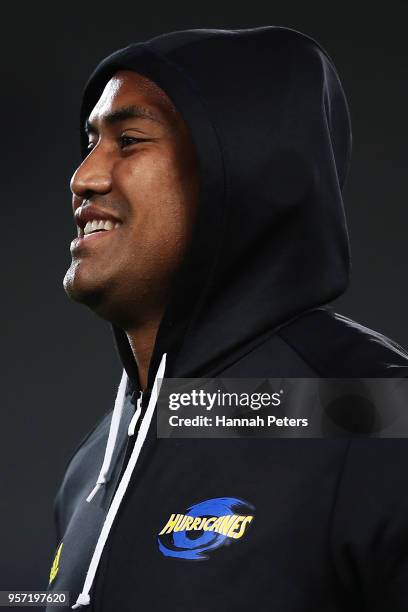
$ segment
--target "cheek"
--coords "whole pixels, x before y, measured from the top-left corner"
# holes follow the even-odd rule
[[[120,180],[123,194],[129,204],[131,220],[149,223],[155,232],[161,230],[167,234],[171,228],[172,233],[181,237],[189,228],[192,224],[195,210],[196,192],[195,178],[185,165],[181,165],[178,158],[171,152],[159,155],[153,155],[147,150],[135,155],[123,168]],[[149,228],[145,227],[150,235]]]
[[[156,152],[152,152],[148,148],[138,153],[137,153],[125,163],[121,169],[122,176],[121,181],[127,184],[133,193],[136,188],[138,192],[149,193],[159,195],[168,194],[169,196],[177,194],[179,197],[182,192],[186,177],[187,178],[184,164],[181,164],[174,151],[165,149],[164,151]]]
[[[136,154],[122,166],[120,175],[116,176],[121,192],[129,206],[129,217],[132,234],[137,235],[137,254],[140,259],[140,263],[155,260],[165,267],[172,267],[179,262],[190,239],[195,213],[195,184],[190,173],[185,171],[173,154],[152,155],[146,150]]]

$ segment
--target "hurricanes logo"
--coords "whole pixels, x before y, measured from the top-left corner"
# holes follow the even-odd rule
[[[181,558],[191,560],[204,560],[209,558],[209,552],[243,537],[254,518],[254,507],[247,502],[236,498],[225,497],[210,499],[196,504],[188,508],[185,514],[171,514],[167,522],[159,533],[158,542],[159,549],[163,556]]]
[[[59,569],[59,561],[63,545],[63,542],[61,542],[56,552],[53,563],[51,567],[49,579],[49,585],[53,581],[57,574]]]

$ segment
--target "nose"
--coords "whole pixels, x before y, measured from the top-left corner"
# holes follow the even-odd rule
[[[95,146],[94,148],[82,162],[76,170],[73,175],[70,182],[70,186],[74,199],[89,199],[95,195],[101,195],[111,192],[112,184],[111,168],[106,155],[103,154],[102,150]]]

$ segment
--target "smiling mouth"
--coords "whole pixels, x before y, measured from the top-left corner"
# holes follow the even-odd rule
[[[78,235],[71,242],[70,248],[72,255],[81,253],[86,244],[96,241],[101,240],[103,236],[112,235],[123,223],[109,220],[95,219],[86,223],[85,227],[78,226]]]
[[[121,225],[119,222],[114,223],[113,221],[109,220],[100,220],[95,219],[87,222],[84,228],[78,227],[78,237],[82,238],[98,232],[108,232],[113,230],[117,228]]]

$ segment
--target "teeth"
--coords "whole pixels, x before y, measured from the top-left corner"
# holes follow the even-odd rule
[[[99,230],[103,230],[108,231],[118,227],[120,223],[115,224],[109,220],[103,221],[105,220],[97,220],[96,219],[87,222],[85,227],[83,231],[84,235],[90,234],[91,232]]]

